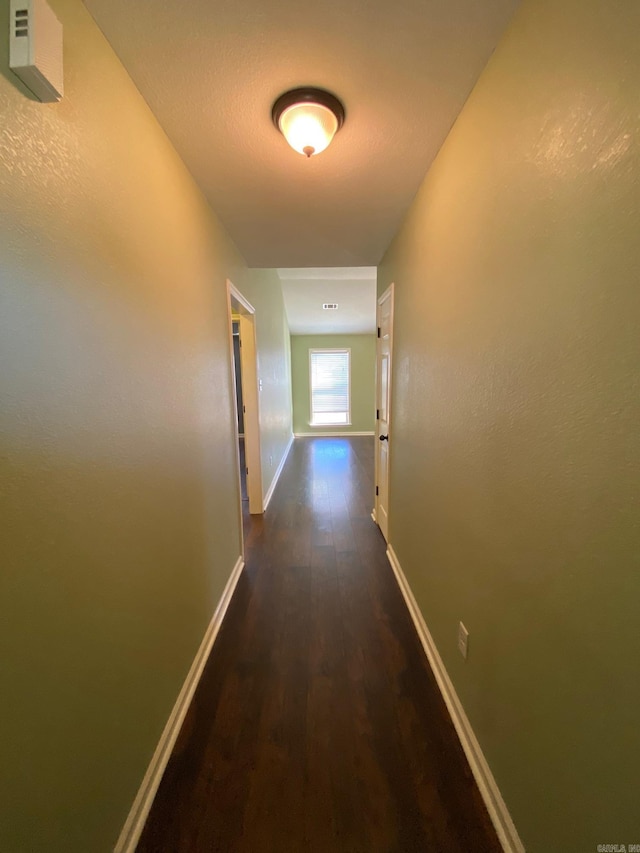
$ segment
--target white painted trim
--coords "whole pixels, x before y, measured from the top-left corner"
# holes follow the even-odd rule
[[[353,431],[349,432],[341,431],[327,432],[329,431],[318,431],[316,432],[293,433],[295,438],[306,437],[338,437],[361,436],[372,436],[376,434],[372,431],[361,432]]]
[[[292,434],[279,464],[263,502],[263,511],[266,511],[275,490],[276,486],[285,464],[294,441],[294,436]]]
[[[371,515],[371,517],[374,523],[377,524],[376,510],[375,506],[372,510]]]
[[[453,685],[394,551],[390,544],[387,550],[388,558],[406,603],[430,665],[448,710],[478,787],[503,849],[507,853],[525,853],[525,849],[520,838],[462,705]]]
[[[253,306],[233,284],[228,278],[227,280],[227,284],[229,292],[243,307],[249,314],[255,314],[255,309]],[[232,319],[239,321],[242,315],[240,314],[234,315],[231,311]]]
[[[155,796],[201,676],[222,623],[232,596],[244,565],[243,557],[239,557],[233,569],[171,713],[152,758],[115,847],[113,853],[134,853]]]

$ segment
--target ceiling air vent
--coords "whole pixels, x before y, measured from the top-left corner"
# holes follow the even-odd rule
[[[10,0],[11,18],[9,46],[9,66],[39,101],[47,103],[59,101],[63,94],[63,39],[62,26],[54,13],[45,0]]]
[[[337,310],[338,308],[338,304],[336,303],[323,303],[323,306],[322,306],[324,310]]]

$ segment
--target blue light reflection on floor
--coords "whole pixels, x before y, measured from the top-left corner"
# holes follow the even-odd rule
[[[351,499],[352,487],[350,477],[344,477],[353,463],[351,445],[345,439],[338,437],[319,437],[311,440],[311,453],[314,460],[325,465],[330,464],[330,470],[324,469],[326,474],[321,478],[314,478],[312,485],[313,507],[316,512],[330,511],[330,498],[335,499],[338,495],[347,500]]]
[[[346,440],[339,438],[316,438],[312,440],[312,455],[319,460],[342,460],[346,461],[351,454],[351,448],[349,444]]]

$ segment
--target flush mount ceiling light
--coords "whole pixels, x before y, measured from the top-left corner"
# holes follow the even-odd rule
[[[344,107],[337,97],[322,89],[304,87],[285,92],[275,102],[272,109],[272,118],[275,125],[283,134],[291,147],[309,158],[327,148],[336,132],[341,128],[345,118]]]

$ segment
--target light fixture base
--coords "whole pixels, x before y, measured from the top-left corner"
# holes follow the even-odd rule
[[[345,118],[345,110],[341,101],[334,95],[326,90],[313,87],[301,87],[287,91],[279,96],[274,103],[272,109],[272,120],[277,129],[280,130],[280,118],[285,110],[294,105],[308,103],[321,105],[333,112],[338,122],[338,130],[343,126]]]

